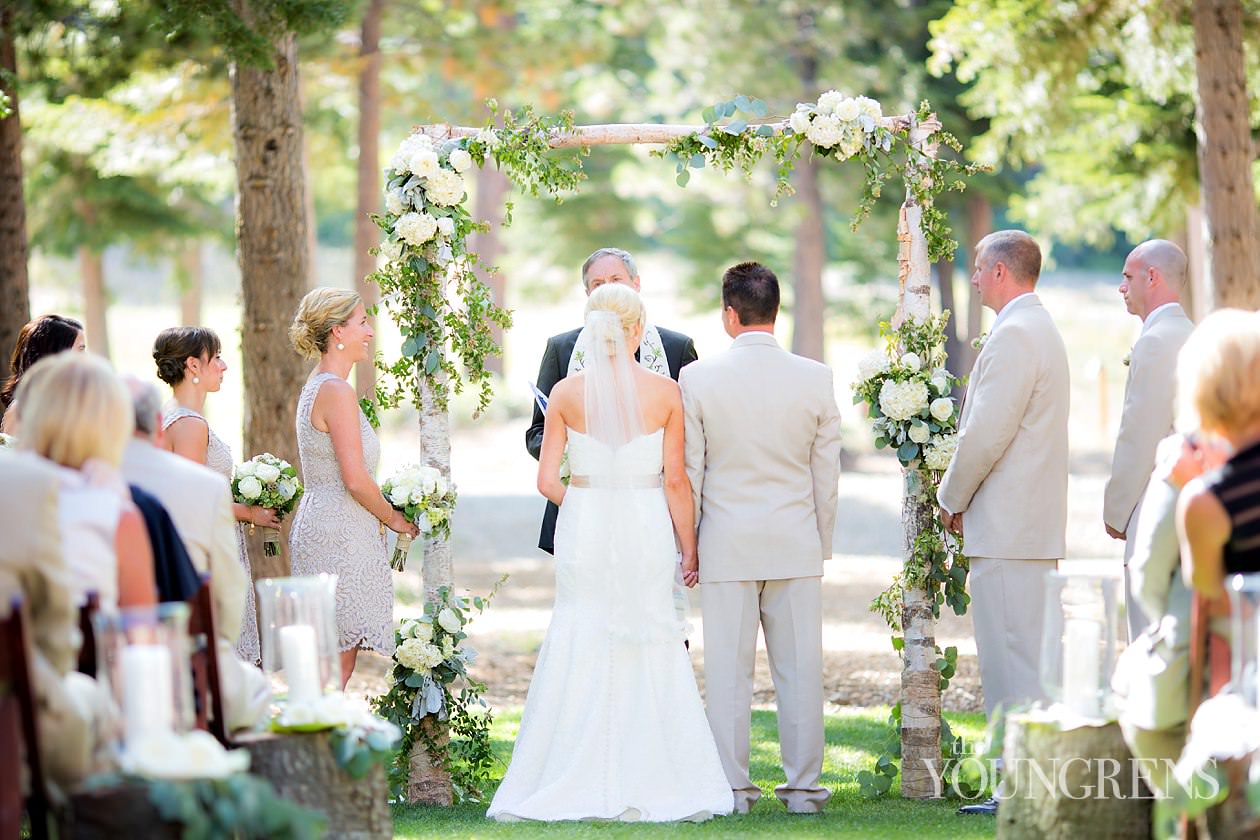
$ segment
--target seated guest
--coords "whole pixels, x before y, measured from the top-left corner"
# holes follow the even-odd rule
[[[1192,588],[1211,600],[1225,595],[1224,579],[1235,574],[1260,572],[1260,314],[1238,310],[1221,310],[1208,315],[1189,338],[1178,360],[1178,385],[1184,405],[1196,415],[1204,437],[1197,448],[1223,444],[1231,454],[1220,468],[1188,482],[1178,502],[1178,526],[1184,575]]]
[[[162,502],[155,496],[135,485],[129,483],[128,487],[131,500],[141,514],[153,554],[155,584],[160,602],[186,602],[196,594],[202,583],[171,517]]]
[[[21,431],[18,444],[60,466],[59,525],[62,547],[74,603],[83,604],[89,591],[97,591],[103,609],[150,605],[156,602],[152,552],[143,521],[118,471],[123,449],[134,427],[128,392],[105,360],[78,353],[57,355],[40,361],[26,373],[16,393]]]
[[[95,680],[74,670],[80,645],[79,618],[72,591],[65,584],[71,576],[66,568],[59,536],[59,494],[62,483],[61,469],[29,453],[0,450],[0,534],[0,612],[7,613],[12,596],[22,595],[26,607],[38,727],[43,763],[48,782],[65,787],[95,772],[108,769],[108,740],[114,724],[108,693]]]
[[[270,696],[264,675],[258,668],[239,659],[232,648],[241,630],[246,601],[247,574],[238,561],[235,520],[228,481],[214,471],[165,450],[162,444],[161,397],[157,387],[133,377],[123,378],[132,397],[136,432],[125,448],[122,465],[123,477],[132,485],[150,494],[164,505],[198,573],[210,574],[221,669],[222,694],[229,730],[254,725],[265,711]]]
[[[68,350],[84,351],[86,347],[83,325],[79,321],[50,313],[26,323],[19,333],[10,362],[11,374],[0,390],[0,412],[3,416],[0,432],[16,435],[17,421],[14,406],[16,391],[24,372],[44,357]]]

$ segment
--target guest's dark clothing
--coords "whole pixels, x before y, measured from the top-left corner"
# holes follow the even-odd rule
[[[536,385],[543,394],[548,396],[556,383],[567,376],[569,365],[581,328],[548,338]],[[697,360],[698,356],[692,339],[686,335],[657,326],[671,378],[677,381],[682,367]],[[535,459],[539,459],[545,424],[545,415],[535,400],[531,424],[526,433],[526,445],[529,452]],[[540,535],[539,548],[549,553],[554,553],[554,533],[559,508],[549,500],[546,504]],[[637,350],[634,358],[639,359],[639,354]]]
[[[167,511],[157,498],[135,485],[129,485],[132,499],[143,516],[152,548],[155,580],[160,602],[180,602],[189,600],[200,588],[200,578]]]
[[[1230,520],[1231,532],[1223,553],[1225,575],[1260,573],[1260,442],[1236,453],[1217,471],[1205,479],[1206,485],[1226,509]]]

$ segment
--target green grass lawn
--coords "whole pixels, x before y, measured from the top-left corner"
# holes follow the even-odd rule
[[[823,815],[788,815],[771,791],[783,779],[778,759],[776,714],[766,711],[754,711],[751,774],[765,794],[749,815],[716,818],[704,824],[544,823],[498,823],[484,819],[487,803],[441,808],[402,805],[393,807],[396,838],[587,837],[751,837],[774,836],[843,838],[911,838],[915,840],[981,838],[995,836],[995,820],[985,817],[961,817],[954,814],[958,801],[908,801],[894,794],[876,799],[861,796],[856,779],[858,771],[872,768],[886,737],[887,708],[850,709],[826,716],[826,753],[822,782],[834,792]],[[520,709],[500,714],[493,731],[495,748],[506,766],[519,723]],[[950,713],[947,717],[954,732],[973,741],[983,732],[983,715]]]

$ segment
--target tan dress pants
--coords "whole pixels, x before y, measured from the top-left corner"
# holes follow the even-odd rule
[[[972,597],[971,610],[977,648],[986,717],[991,720],[994,710],[1000,705],[1007,707],[1044,700],[1046,696],[1041,684],[1040,666],[1046,592],[1045,574],[1057,568],[1057,560],[1013,560],[975,557],[971,559],[969,589]]]

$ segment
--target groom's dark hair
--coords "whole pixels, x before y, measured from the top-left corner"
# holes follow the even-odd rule
[[[758,262],[744,262],[727,269],[723,276],[722,287],[722,306],[734,309],[742,325],[771,324],[775,321],[780,303],[779,281],[773,271]]]

